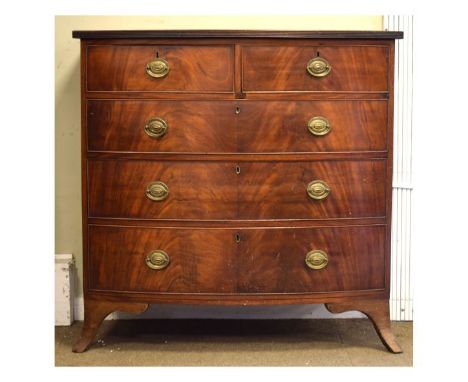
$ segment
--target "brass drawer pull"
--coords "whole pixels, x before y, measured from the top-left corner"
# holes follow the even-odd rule
[[[168,124],[167,123],[163,118],[155,117],[148,120],[148,121],[144,128],[145,133],[150,137],[153,138],[157,138],[161,137],[166,134],[168,128]]]
[[[149,268],[158,270],[166,268],[169,265],[170,259],[168,255],[165,251],[161,250],[155,250],[148,254],[145,260],[146,264]]]
[[[326,267],[328,263],[328,257],[326,253],[324,251],[320,250],[313,250],[309,252],[308,252],[305,258],[305,262],[308,267],[312,269],[317,270],[322,269]]]
[[[314,180],[307,185],[307,192],[309,196],[313,199],[318,200],[324,199],[328,196],[331,191],[331,190],[327,183],[321,180]]]
[[[311,134],[318,136],[323,136],[329,133],[331,129],[331,126],[329,121],[325,117],[319,116],[318,116],[311,118],[308,122],[308,129]]]
[[[145,192],[146,197],[154,201],[161,201],[165,200],[168,196],[169,194],[169,190],[168,186],[164,183],[160,181],[156,181],[149,184],[146,189]]]
[[[169,65],[167,61],[161,58],[155,58],[155,59],[149,62],[146,66],[146,71],[148,75],[154,78],[161,78],[165,77],[168,73],[170,69]]]
[[[327,76],[330,72],[332,68],[328,61],[321,57],[316,57],[309,61],[307,65],[307,69],[308,73],[314,77],[323,77]]]

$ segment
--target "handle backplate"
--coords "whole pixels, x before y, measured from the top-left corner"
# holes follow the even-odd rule
[[[161,250],[156,250],[151,252],[147,255],[147,256],[145,260],[146,264],[149,268],[158,270],[166,268],[169,265],[170,259],[168,255],[165,251]]]
[[[331,129],[330,121],[326,118],[321,116],[317,116],[312,118],[308,121],[308,129],[311,134],[318,136],[323,136],[329,133]]]
[[[307,185],[307,192],[310,198],[317,200],[325,199],[329,194],[331,190],[327,183],[321,180],[314,180]]]
[[[315,57],[308,62],[307,66],[307,70],[310,75],[314,77],[324,77],[328,75],[331,71],[332,68],[328,61],[321,57]]]
[[[169,193],[169,188],[164,182],[158,181],[149,184],[146,189],[145,192],[146,198],[147,196],[150,200],[157,201],[162,201],[166,199],[168,197]]]
[[[146,64],[146,70],[147,74],[154,78],[162,78],[166,76],[169,72],[170,68],[168,62],[165,60],[161,58],[155,58],[155,59]]]
[[[156,117],[149,119],[144,128],[145,133],[150,137],[153,138],[157,138],[161,137],[166,134],[168,128],[168,124],[167,123],[163,118]]]
[[[328,263],[328,257],[326,253],[324,251],[320,250],[313,250],[309,252],[308,252],[305,258],[305,262],[308,267],[312,269],[317,270],[322,269],[326,267]]]

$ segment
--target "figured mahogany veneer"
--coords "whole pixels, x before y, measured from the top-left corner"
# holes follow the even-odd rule
[[[387,124],[387,100],[323,101],[255,101],[251,100],[223,101],[175,101],[91,100],[87,103],[88,149],[92,151],[153,152],[244,153],[320,152],[355,151],[385,151],[387,147],[386,129],[381,128]],[[144,131],[144,127],[152,117],[164,118],[168,125],[168,129],[164,136],[154,139],[150,138]],[[330,122],[331,128],[330,132],[323,136],[317,136],[310,133],[307,126],[310,118],[322,116]]]
[[[128,291],[163,293],[300,293],[385,289],[385,283],[383,267],[384,261],[385,226],[371,226],[320,228],[219,229],[146,228],[97,226],[89,227],[89,251],[94,254],[91,259],[89,287],[93,290]],[[311,250],[320,248],[326,252],[329,259],[328,267],[320,270],[314,270],[304,266],[306,254]],[[170,264],[164,270],[154,270],[147,267],[144,260],[147,254],[156,249],[164,250],[170,257]],[[363,242],[362,237],[369,238]]]
[[[388,303],[390,288],[390,236],[391,220],[394,38],[402,38],[401,32],[267,31],[78,31],[73,34],[81,40],[83,235],[85,320],[82,335],[72,350],[82,352],[91,344],[102,320],[113,311],[143,312],[150,303],[172,303],[237,305],[325,303],[331,312],[359,309],[369,316],[386,347],[393,352],[401,351],[390,330]],[[309,62],[320,57],[328,62],[332,70],[323,77],[311,76]],[[307,190],[308,183],[319,180],[326,183],[329,193],[321,200],[312,199]],[[164,59],[170,69],[159,79],[153,75],[161,69],[156,63],[149,74],[148,63]],[[327,121],[326,134],[320,136],[309,124],[314,117]],[[148,194],[147,187],[156,181],[156,188]],[[154,135],[163,124],[164,133]]]
[[[243,77],[243,88],[244,92],[259,91],[321,91],[380,92],[388,90],[388,64],[389,48],[385,46],[332,46],[334,47],[304,44],[300,46],[248,46],[243,49],[242,71]],[[318,56],[327,60],[331,64],[333,74],[324,77],[316,78],[306,74],[306,64],[312,59]]]
[[[385,216],[385,185],[386,164],[385,160],[289,162],[237,162],[137,161],[89,160],[88,164],[89,182],[89,217],[198,220],[313,219],[371,217]],[[164,200],[155,202],[145,197],[145,189],[152,181],[162,181],[169,187],[169,196]],[[316,179],[325,181],[332,190],[325,200],[314,200],[307,195],[307,184]]]
[[[88,48],[87,57],[87,91],[161,91],[184,92],[201,92],[205,91],[218,92],[233,92],[234,60],[234,50],[232,46],[171,46],[163,45],[141,46],[121,46],[93,45]],[[164,81],[147,75],[145,69],[147,63],[155,59],[157,57],[165,59],[169,64],[170,70]]]

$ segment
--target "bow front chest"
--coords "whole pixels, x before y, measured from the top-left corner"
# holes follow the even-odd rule
[[[402,38],[402,32],[149,31],[75,31],[73,36],[81,39],[82,166],[85,323],[81,337],[73,348],[80,353],[90,345],[102,320],[113,311],[143,312],[150,303],[172,303],[242,305],[324,303],[331,312],[358,310],[368,315],[389,351],[401,352],[390,330],[389,311],[394,44],[394,38]]]

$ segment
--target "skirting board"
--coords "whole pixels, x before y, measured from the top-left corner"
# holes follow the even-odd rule
[[[282,305],[268,306],[213,306],[162,304],[154,304],[149,306],[148,310],[141,314],[137,315],[120,312],[109,315],[106,319],[110,320],[117,319],[194,319],[315,319],[362,318],[367,317],[363,314],[356,311],[345,312],[340,314],[332,314],[326,310],[323,304],[303,305],[290,305],[286,306]],[[75,297],[74,312],[75,320],[80,321],[84,319],[83,297]]]

